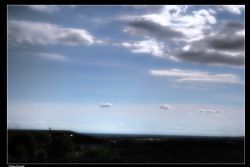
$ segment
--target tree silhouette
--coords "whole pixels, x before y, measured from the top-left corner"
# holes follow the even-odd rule
[[[49,157],[56,158],[63,158],[67,156],[65,155],[71,154],[73,150],[73,144],[69,137],[65,136],[66,137],[58,136],[54,136],[52,139],[52,140],[49,145],[48,152]]]

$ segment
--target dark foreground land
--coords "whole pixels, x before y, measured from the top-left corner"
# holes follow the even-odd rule
[[[70,131],[62,131],[56,130],[52,131],[44,130],[8,130],[8,162],[11,163],[65,163],[244,163],[244,137],[192,137],[170,136],[142,135],[118,135],[96,134],[83,134]]]

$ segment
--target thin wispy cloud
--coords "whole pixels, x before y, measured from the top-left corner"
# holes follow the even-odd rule
[[[33,10],[45,13],[47,13],[51,14],[60,10],[60,8],[58,6],[54,5],[26,5],[27,7]]]
[[[246,10],[245,9],[245,6],[243,5],[219,5],[215,7],[219,8],[217,9],[221,11],[226,11],[231,13],[236,14],[238,15],[242,13],[242,11]]]
[[[52,53],[38,53],[35,55],[37,55],[44,59],[55,61],[68,61],[68,58],[67,58],[63,55]]]
[[[46,125],[47,123],[44,121],[36,121],[40,124]]]
[[[220,110],[208,109],[202,109],[198,110],[199,113],[203,113],[212,114],[221,114],[221,111]]]
[[[42,22],[21,21],[19,20],[10,20],[8,23],[8,37],[9,41],[13,41],[17,43],[41,44],[44,45],[55,44],[59,44],[72,46],[84,44],[82,45],[90,45],[94,43],[95,41],[93,36],[89,34],[86,30],[82,29],[71,28],[67,28],[54,24]]]
[[[207,83],[226,84],[239,84],[243,83],[238,76],[237,76],[233,74],[215,74],[207,72],[198,71],[192,70],[171,69],[169,70],[150,70],[150,74],[153,76],[162,77],[172,78],[176,80],[175,81],[179,82],[194,83]]]

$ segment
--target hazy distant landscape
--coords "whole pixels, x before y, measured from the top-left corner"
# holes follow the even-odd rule
[[[50,163],[54,162],[67,163],[71,163],[75,162],[82,163],[99,163],[103,162],[110,163],[244,163],[244,137],[202,137],[182,136],[132,135],[98,134],[83,134],[70,131],[54,130],[55,131],[41,130],[8,130],[8,161],[11,163],[29,163],[33,162],[38,163]]]

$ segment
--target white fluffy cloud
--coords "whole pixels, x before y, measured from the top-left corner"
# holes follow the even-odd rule
[[[173,107],[167,104],[164,104],[160,105],[160,108],[166,110],[172,110],[173,108]]]
[[[181,82],[200,83],[209,83],[228,84],[239,84],[243,82],[239,79],[239,77],[233,74],[214,74],[206,72],[191,70],[172,69],[168,70],[151,70],[150,73],[153,76],[161,77],[165,77],[174,78],[177,82]]]
[[[112,106],[112,104],[110,103],[101,103],[99,106],[103,108],[111,108]]]
[[[10,20],[8,23],[8,40],[17,43],[21,43],[40,44],[44,45],[53,44],[74,45],[78,45],[83,44],[87,45],[94,44],[95,40],[93,36],[89,34],[86,30],[82,29],[70,28],[65,28],[58,25],[47,23],[42,22],[20,21],[14,20]]]
[[[154,40],[144,40],[146,41],[133,42],[135,43],[129,42],[123,42],[121,45],[125,47],[130,48],[132,52],[137,53],[148,53],[158,57],[163,57],[165,53],[164,52],[163,50],[164,48],[163,44],[158,42]]]

